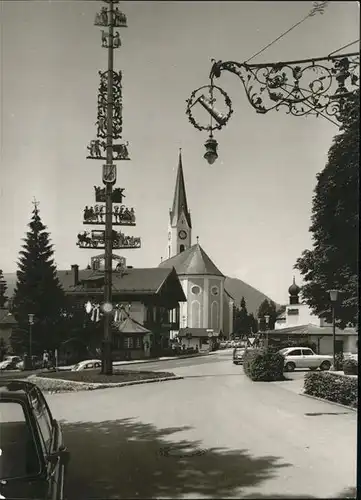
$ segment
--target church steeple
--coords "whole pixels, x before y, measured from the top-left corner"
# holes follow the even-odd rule
[[[182,162],[182,153],[180,147],[179,154],[179,158],[177,176],[175,189],[172,208],[170,212],[170,222],[172,226],[176,225],[180,218],[182,211],[183,211],[190,229],[192,227],[191,222],[191,217],[188,208],[186,194],[184,178]]]
[[[185,250],[191,246],[191,233],[192,229],[191,218],[188,208],[182,162],[182,154],[180,149],[177,175],[172,208],[169,213],[170,217],[168,231],[168,242],[167,259]]]

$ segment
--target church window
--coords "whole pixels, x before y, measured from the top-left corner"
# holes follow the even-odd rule
[[[191,290],[192,294],[197,295],[199,295],[201,291],[201,288],[199,286],[195,285],[191,288]]]
[[[214,301],[211,306],[211,328],[215,331],[217,331],[219,328],[219,320],[218,307],[218,303]]]
[[[194,328],[200,328],[201,326],[201,312],[200,303],[197,301],[193,301],[191,305],[191,327]]]
[[[219,294],[219,290],[217,286],[213,286],[211,289],[211,291],[212,295],[217,296]]]
[[[185,250],[185,246],[183,245],[184,244],[180,245],[180,252],[183,252]]]

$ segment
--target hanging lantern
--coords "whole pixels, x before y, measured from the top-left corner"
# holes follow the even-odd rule
[[[206,153],[205,151],[204,157],[208,162],[211,165],[215,162],[218,157],[217,151],[218,145],[217,141],[214,139],[212,135],[211,134],[205,143]]]

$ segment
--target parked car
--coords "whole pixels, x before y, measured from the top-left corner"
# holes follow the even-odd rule
[[[21,358],[18,356],[8,356],[1,362],[0,363],[0,370],[15,370],[16,368],[17,363],[21,361]]]
[[[291,347],[293,348],[285,348],[278,351],[284,356],[285,360],[284,367],[286,371],[293,371],[297,368],[308,368],[311,370],[316,370],[318,367],[321,370],[329,370],[332,364],[333,358],[331,355],[319,355],[314,353],[314,351],[309,348],[295,347],[297,348]]]
[[[26,381],[5,379],[0,381],[0,426],[1,442],[0,465],[0,498],[20,498],[50,500],[63,500],[65,479],[69,457],[69,453],[64,444],[60,424],[54,419],[42,393],[36,385]]]
[[[85,370],[96,369],[101,367],[101,360],[97,359],[92,359],[88,360],[85,360],[80,362],[73,366],[71,370],[74,371],[81,371]]]
[[[233,351],[233,363],[237,365],[242,364],[243,364],[243,360],[245,352],[248,351],[253,350],[253,348],[251,347],[245,348],[247,347],[236,347]]]

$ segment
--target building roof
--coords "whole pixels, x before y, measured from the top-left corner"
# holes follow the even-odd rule
[[[4,325],[10,325],[8,326],[14,325],[18,324],[17,323],[13,315],[9,310],[4,308],[5,309],[0,309],[0,327]]]
[[[151,331],[143,326],[138,322],[129,316],[126,319],[116,324],[117,329],[120,333],[127,334],[144,334],[151,333]]]
[[[333,330],[332,326],[323,326],[323,327],[309,323],[305,325],[299,325],[291,327],[282,328],[274,330],[269,330],[268,334],[292,335],[293,334],[308,335],[312,335],[323,336],[324,335],[328,336],[333,334]],[[354,328],[349,328],[341,329],[336,326],[336,335],[358,335]]]
[[[159,266],[159,268],[165,268],[174,267],[178,275],[203,275],[224,276],[215,265],[200,245],[197,243],[186,250],[162,262]]]
[[[166,284],[172,281],[173,293],[176,292],[175,300],[180,301],[185,301],[186,299],[174,268],[167,268],[163,269],[157,268],[127,268],[124,272],[113,271],[112,276],[112,292],[125,295],[158,295]],[[74,276],[72,271],[62,271],[58,272],[59,279],[64,289],[68,293],[73,293],[90,292],[95,293],[104,291],[104,271],[100,270],[79,270],[79,284],[74,286]],[[100,280],[99,286],[87,288],[87,282],[91,281],[95,281]]]
[[[185,337],[188,333],[192,334],[192,337],[203,337],[201,338],[207,337],[208,339],[210,333],[208,329],[204,328],[192,328],[189,327],[185,328],[180,328],[178,336],[181,337]]]
[[[190,228],[192,227],[190,214],[188,209],[183,171],[182,162],[181,149],[179,155],[179,159],[177,175],[172,209],[170,212],[171,225],[174,226],[176,225],[183,211],[185,215],[187,222]]]

